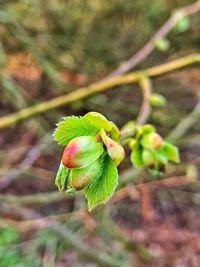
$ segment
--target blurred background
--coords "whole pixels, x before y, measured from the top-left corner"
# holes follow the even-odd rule
[[[57,145],[52,136],[55,125],[63,116],[74,115],[82,115],[91,110],[100,112],[121,127],[128,121],[137,117],[141,101],[141,93],[137,85],[125,85],[113,90],[92,96],[30,118],[26,121],[14,124],[7,128],[0,130],[0,267],[83,267],[107,266],[200,267],[200,183],[196,171],[200,162],[200,122],[199,111],[186,134],[177,139],[177,144],[180,149],[182,163],[177,166],[170,166],[165,178],[173,178],[174,184],[160,185],[151,190],[147,187],[134,186],[144,182],[151,182],[155,179],[145,172],[139,173],[133,169],[129,160],[129,151],[127,147],[127,157],[120,166],[120,189],[107,205],[98,208],[91,213],[87,212],[86,200],[83,195],[70,196],[65,194],[59,194],[54,184],[55,177],[62,153],[63,148]],[[138,1],[130,0],[87,0],[34,0],[0,0],[0,117],[73,91],[78,88],[100,80],[110,73],[144,46],[155,33],[177,9],[195,3],[191,0],[142,0]],[[154,124],[161,135],[166,136],[187,116],[191,113],[199,101],[200,73],[199,64],[188,67],[156,78],[152,80],[154,90],[166,97],[168,102],[166,107],[153,109],[148,122]],[[168,36],[155,46],[153,53],[138,64],[134,69],[139,70],[166,62],[177,58],[199,52],[200,48],[200,11],[184,20],[183,25],[173,29]],[[187,171],[195,174],[195,179],[181,183],[177,177],[183,177]]]

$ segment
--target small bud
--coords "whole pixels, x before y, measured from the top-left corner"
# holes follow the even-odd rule
[[[147,168],[153,168],[151,169],[155,168],[157,163],[156,158],[154,154],[154,153],[149,150],[146,150],[146,149],[142,151],[142,160],[145,166],[149,167]]]
[[[136,122],[134,121],[130,121],[124,125],[121,130],[121,134],[123,137],[124,138],[128,136],[133,136],[135,134],[136,128]]]
[[[158,168],[161,172],[163,170],[164,172],[165,167],[168,163],[168,161],[167,157],[165,157],[162,153],[158,152],[157,154],[156,152],[156,156],[158,163]]]
[[[100,163],[100,159],[97,160],[86,167],[78,169],[73,169],[71,172],[71,185],[74,189],[78,191],[82,190],[88,186],[97,175],[99,171]]]
[[[189,29],[190,25],[190,21],[189,17],[183,16],[177,23],[175,27],[175,29],[179,32],[184,32]]]
[[[159,94],[152,94],[150,98],[150,104],[155,107],[163,107],[166,105],[166,101],[167,102],[165,97]]]
[[[109,156],[110,156],[115,163],[116,166],[120,165],[119,164],[123,159],[125,155],[124,149],[123,148],[120,144],[113,140],[109,137],[108,137],[103,129],[101,129],[100,133],[103,141],[105,145],[107,148]]]
[[[130,140],[128,144],[130,149],[132,150],[134,147],[136,143],[137,142],[135,138],[130,138]]]
[[[103,152],[103,148],[102,143],[98,142],[96,137],[88,136],[82,136],[76,138],[69,142],[64,151],[62,159],[62,164],[68,168],[81,168],[86,166],[95,161]]]
[[[138,168],[136,167],[143,167],[144,165],[143,161],[142,160],[142,148],[138,143],[137,141],[133,148],[130,158],[132,163],[134,166],[134,167]]]
[[[155,132],[155,127],[154,126],[150,124],[147,124],[143,126],[142,129],[142,133],[144,134],[151,133]]]
[[[161,52],[167,52],[165,51],[169,50],[170,46],[170,43],[168,39],[164,38],[156,42],[155,47]]]
[[[157,150],[161,149],[164,143],[162,138],[159,134],[155,133],[151,133],[149,134],[143,135],[145,136],[141,139],[141,143],[143,147],[149,149],[153,149]]]

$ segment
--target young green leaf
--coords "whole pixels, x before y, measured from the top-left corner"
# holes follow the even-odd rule
[[[105,131],[109,131],[108,132],[112,129],[112,126],[110,122],[101,114],[97,112],[90,112],[85,115],[84,114],[84,118],[90,122],[92,124],[98,129],[100,130],[102,127]]]
[[[120,143],[120,133],[119,128],[115,125],[116,124],[111,121],[108,122],[112,125],[112,128],[110,132],[109,133],[111,138],[119,143]]]
[[[70,170],[63,165],[62,162],[61,162],[59,167],[55,181],[55,183],[61,193],[65,187],[66,185],[67,187],[68,179],[68,178]]]
[[[105,203],[113,194],[115,190],[118,183],[118,172],[116,167],[114,163],[110,157],[106,154],[106,155],[102,157],[101,166],[99,169],[99,173],[90,185],[86,190],[85,192],[88,202],[89,209],[90,211],[94,208],[100,204]]]
[[[164,146],[161,150],[160,153],[161,153],[171,161],[177,163],[179,163],[180,162],[179,151],[177,147],[167,142],[166,143],[165,141]]]
[[[96,127],[83,117],[79,117],[74,116],[70,117],[65,117],[62,121],[57,124],[57,127],[54,133],[54,137],[57,142],[62,145],[66,145],[73,139],[77,137],[91,135],[89,136],[94,136],[97,134],[98,130]]]

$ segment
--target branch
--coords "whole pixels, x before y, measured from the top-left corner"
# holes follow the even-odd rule
[[[11,204],[20,205],[26,204],[30,205],[43,203],[44,204],[48,204],[54,202],[59,202],[63,200],[68,199],[73,197],[73,195],[61,194],[57,191],[52,191],[54,192],[39,193],[31,195],[17,196],[18,195],[8,194],[0,194],[0,201],[1,203],[5,201]]]
[[[172,142],[176,142],[179,138],[179,137],[184,135],[194,124],[200,120],[200,102],[199,102],[190,114],[181,121],[175,128],[167,137],[167,140],[170,140]]]
[[[134,72],[124,76],[98,82],[94,83],[87,87],[80,88],[75,91],[65,95],[37,104],[27,108],[25,108],[20,111],[0,118],[0,129],[8,127],[18,122],[46,112],[65,105],[72,102],[85,98],[94,94],[106,91],[114,87],[124,84],[128,84],[135,83],[139,81],[141,77],[141,75],[145,75],[149,77],[154,77],[176,70],[187,66],[192,64],[200,62],[200,54],[193,54],[188,56],[178,59],[172,61],[164,64],[143,70],[138,72]]]
[[[138,125],[144,125],[149,116],[151,110],[150,103],[150,98],[152,90],[152,87],[150,79],[147,77],[143,76],[139,81],[140,86],[142,91],[143,99],[142,105],[141,105],[139,114],[137,120]]]
[[[145,45],[145,46],[141,49],[128,60],[125,62],[109,75],[108,74],[107,78],[111,78],[115,77],[120,76],[129,71],[148,56],[154,51],[156,43],[165,37],[176,25],[179,20],[183,17],[191,15],[200,11],[200,1],[198,1],[194,3],[185,7],[181,8],[174,13],[163,25],[155,34]]]

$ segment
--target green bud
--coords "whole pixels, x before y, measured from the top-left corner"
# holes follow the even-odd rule
[[[162,153],[158,152],[157,151],[156,156],[159,166],[166,166],[168,162],[167,156],[166,158]]]
[[[164,143],[162,138],[159,134],[155,133],[151,133],[149,134],[145,134],[141,140],[141,145],[145,148],[149,149],[153,149],[157,150],[161,149]]]
[[[152,94],[150,98],[150,104],[155,107],[162,107],[166,106],[166,98],[163,96],[159,94]]]
[[[81,168],[86,166],[93,162],[100,157],[103,152],[103,146],[101,142],[98,142],[96,137],[90,136],[82,136],[76,138],[69,142],[64,151],[62,159],[62,164],[68,168],[72,169],[73,168]]]
[[[119,164],[123,159],[125,155],[125,153],[123,147],[118,143],[112,139],[108,136],[106,134],[104,130],[102,128],[100,132],[101,136],[101,137],[104,143],[107,148],[108,153],[110,157],[111,157],[114,162],[117,167]]]
[[[143,167],[144,165],[143,161],[142,160],[142,148],[137,142],[134,146],[130,157],[131,161],[134,166],[134,167],[138,168],[136,167]]]
[[[157,163],[155,155],[152,151],[145,149],[142,152],[142,160],[145,166],[149,167],[147,168],[153,168],[151,169],[155,168]]]
[[[134,136],[136,129],[136,122],[134,121],[130,121],[124,125],[121,130],[121,134],[123,137],[130,136]]]
[[[155,47],[161,52],[167,52],[165,51],[169,50],[170,46],[170,43],[168,39],[164,38],[156,42]]]
[[[130,138],[130,139],[128,144],[130,149],[132,150],[134,147],[137,141],[135,138]]]
[[[147,124],[143,126],[142,129],[142,133],[145,134],[150,133],[154,133],[155,131],[155,127],[154,126],[150,124]]]
[[[189,29],[190,25],[190,21],[189,17],[183,16],[177,23],[175,27],[176,30],[180,32],[183,32]]]
[[[88,186],[97,175],[99,171],[100,163],[101,162],[100,159],[98,159],[89,165],[83,168],[77,169],[72,169],[71,172],[71,185],[74,189],[78,191],[82,190]]]

